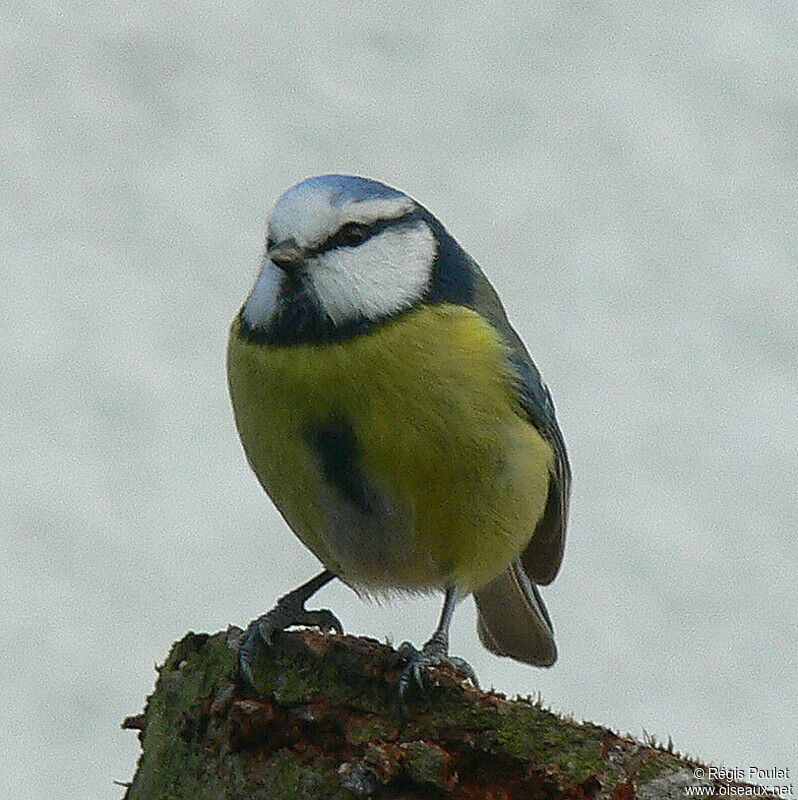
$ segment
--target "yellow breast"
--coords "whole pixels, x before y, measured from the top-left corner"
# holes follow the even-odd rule
[[[430,588],[457,582],[466,592],[481,587],[496,577],[527,544],[544,509],[553,454],[550,447],[525,418],[515,397],[502,343],[493,329],[476,313],[456,305],[425,306],[385,323],[372,332],[342,342],[275,347],[253,343],[240,336],[240,319],[233,322],[228,349],[228,381],[238,430],[251,466],[292,529],[323,563],[350,584],[368,590]],[[344,421],[354,435],[359,470],[391,510],[372,526],[360,521],[342,523],[344,505],[335,501],[335,490],[325,479],[310,433],[332,420]]]

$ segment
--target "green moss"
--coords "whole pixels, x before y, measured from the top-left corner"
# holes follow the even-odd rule
[[[337,775],[326,773],[323,768],[301,764],[296,756],[286,751],[279,751],[266,762],[257,766],[257,779],[246,755],[226,761],[220,743],[207,736],[207,726],[212,723],[208,708],[215,690],[228,684],[235,678],[236,658],[222,634],[212,637],[189,634],[175,646],[161,669],[155,692],[149,701],[146,712],[145,749],[133,784],[126,795],[126,800],[238,800],[293,800],[297,798],[317,797],[321,800],[343,800],[353,796],[341,789]],[[316,688],[309,671],[285,668],[283,693],[286,697],[299,698]]]
[[[258,792],[247,797],[262,797],[271,800],[304,800],[311,797],[321,800],[351,800],[354,796],[341,788],[337,774],[326,774],[322,769],[302,764],[295,755],[286,751],[281,751],[271,758],[263,768],[264,777],[259,780]]]
[[[404,756],[402,763],[403,771],[414,781],[418,783],[428,783],[443,787],[446,781],[446,773],[448,761],[446,752],[439,746],[422,741],[416,741],[401,745]]]
[[[613,780],[620,777],[614,767],[610,767],[603,757],[602,730],[588,725],[581,726],[563,720],[552,713],[533,705],[527,706],[516,703],[509,707],[494,708],[468,702],[460,695],[453,694],[435,703],[433,712],[425,717],[424,725],[413,732],[436,739],[445,739],[447,730],[483,732],[486,738],[478,740],[478,745],[526,763],[544,766],[558,765],[566,782],[572,785],[580,784],[594,775],[602,774]]]
[[[395,739],[397,735],[397,725],[378,717],[375,716],[351,722],[347,728],[346,737],[349,744],[355,746],[381,740],[383,741],[388,740]]]
[[[261,653],[254,667],[255,684],[262,696],[273,696],[279,704],[305,703],[317,696],[323,696],[334,704],[345,704],[361,711],[384,714],[392,698],[387,697],[384,684],[368,678],[361,672],[347,669],[332,659],[320,660],[314,656],[303,652],[288,654],[280,649],[265,656]]]
[[[145,748],[134,783],[126,796],[130,800],[143,800],[180,798],[191,796],[199,800],[218,798],[207,775],[203,774],[206,756],[195,742],[200,732],[198,728],[205,716],[203,707],[215,687],[230,679],[235,667],[235,658],[226,643],[224,635],[211,637],[190,633],[174,646],[160,672],[155,692],[149,700],[146,712]]]
[[[257,691],[234,692],[237,658],[224,633],[212,636],[189,634],[174,646],[161,672],[145,713],[144,753],[126,800],[303,800],[310,797],[326,800],[349,799],[360,769],[362,779],[423,785],[422,792],[448,791],[456,773],[461,781],[478,780],[483,775],[543,780],[552,792],[600,785],[606,794],[627,777],[622,762],[604,755],[608,730],[564,719],[535,705],[465,691],[443,678],[424,695],[416,695],[402,715],[391,651],[371,640],[290,634],[259,652],[254,668]],[[652,748],[643,748],[637,783],[641,788],[665,772],[683,768],[683,762],[674,755]],[[352,781],[343,783],[338,769],[350,767]],[[624,740],[628,753],[639,752],[635,743]],[[254,718],[254,732],[241,734]],[[264,701],[252,705],[255,693]]]
[[[649,760],[643,765],[638,774],[636,780],[637,785],[641,787],[657,777],[662,773],[666,771],[677,771],[683,768],[684,764],[675,756],[663,752],[652,750]]]
[[[602,756],[602,743],[596,732],[588,728],[566,723],[551,713],[533,708],[516,708],[512,714],[503,715],[498,725],[498,736],[507,754],[522,760],[533,761],[543,765],[558,764],[568,782],[575,785],[581,783],[593,775],[604,773],[608,767]]]

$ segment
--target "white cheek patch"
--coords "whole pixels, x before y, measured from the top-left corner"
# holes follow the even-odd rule
[[[244,306],[242,315],[246,323],[252,328],[263,328],[267,327],[275,311],[280,290],[281,280],[281,272],[272,262],[266,259],[256,282]]]
[[[356,247],[344,247],[329,251],[315,259],[309,272],[315,293],[323,309],[333,323],[337,324],[363,317],[374,319],[397,312],[417,301],[423,296],[429,282],[436,253],[435,241],[432,233],[425,223],[418,223],[413,226],[389,228]]]

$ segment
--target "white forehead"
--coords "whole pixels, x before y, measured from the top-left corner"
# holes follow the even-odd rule
[[[414,202],[404,194],[374,181],[346,176],[324,176],[307,180],[290,189],[279,198],[268,221],[268,236],[276,243],[292,238],[303,248],[320,244],[344,224],[351,222],[369,224],[380,219],[394,219],[414,209]]]

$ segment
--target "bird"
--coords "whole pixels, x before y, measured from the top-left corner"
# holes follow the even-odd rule
[[[318,575],[279,599],[275,607],[248,624],[239,652],[239,671],[251,685],[258,649],[286,628],[299,625],[343,633],[341,622],[329,609],[306,609],[310,596],[336,578],[364,598],[378,598],[404,593],[443,593],[442,613],[431,637],[420,649],[407,641],[398,648],[402,700],[429,681],[430,668],[447,665],[476,684],[476,674],[465,660],[449,655],[449,628],[457,603],[470,594],[476,599],[478,639],[492,653],[535,666],[550,666],[558,659],[553,626],[538,587],[554,580],[563,559],[572,472],[550,393],[484,272],[429,210],[405,193],[371,178],[330,173],[305,179],[280,195],[268,219],[266,247],[256,281],[229,330],[226,373],[235,422],[250,467],[290,528],[324,567]]]

